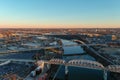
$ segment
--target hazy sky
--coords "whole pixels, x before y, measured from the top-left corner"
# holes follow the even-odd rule
[[[57,27],[57,28],[64,27],[114,27],[120,27],[120,0],[0,0],[0,27],[26,27],[24,28],[31,27],[36,27],[43,28],[50,27],[48,28]]]

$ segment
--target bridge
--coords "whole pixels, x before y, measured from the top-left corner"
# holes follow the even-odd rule
[[[90,45],[88,44],[83,43],[85,42],[78,40],[74,40],[77,42],[81,43],[82,44],[88,49],[94,53],[95,53],[95,55],[99,56],[101,58],[105,61],[111,64],[111,65],[115,65],[115,63],[109,60],[101,55],[96,51],[92,48],[90,47],[91,43]],[[96,45],[101,45],[108,46],[106,44],[93,44]]]
[[[12,61],[8,60],[7,61],[0,63],[0,66],[2,66],[10,63]]]
[[[76,40],[82,44],[74,44],[70,45],[56,46],[42,47],[36,49],[32,49],[20,50],[21,51],[25,51],[38,50],[42,49],[55,48],[65,47],[76,46],[85,46],[86,47],[100,57],[104,60],[110,63],[112,65],[108,65],[107,67],[104,66],[100,63],[95,61],[85,60],[74,60],[66,61],[62,59],[58,59],[44,60],[37,61],[38,65],[39,64],[43,63],[48,64],[63,65],[68,67],[69,66],[78,67],[92,69],[103,70],[105,75],[107,74],[106,70],[107,71],[113,72],[117,73],[120,73],[120,65],[115,65],[113,62],[102,56],[96,51],[89,46],[94,45],[98,45],[96,44],[86,44],[83,42],[78,40]],[[13,61],[22,62],[36,62],[36,60],[31,60],[21,59],[0,59],[0,61],[7,61],[5,63],[9,60],[9,62]],[[106,79],[104,80],[107,80],[106,77],[107,76],[103,77]],[[1,62],[1,67],[3,65]],[[15,51],[18,52],[20,51]],[[6,63],[8,64],[10,63]],[[3,64],[5,65],[7,64],[5,64]]]
[[[95,61],[85,60],[71,60],[66,64],[69,66],[75,66],[82,67],[90,69],[104,69],[104,66],[101,64]]]
[[[116,72],[116,73],[120,73],[120,65],[109,65],[107,67],[104,67],[102,64],[96,61],[90,61],[90,60],[81,60],[82,59],[70,60],[70,61],[66,61],[62,59],[51,59],[51,60],[39,60],[37,62],[38,65],[42,63],[45,63],[45,64],[55,64],[55,65],[74,66],[74,67],[88,68],[88,69],[106,70],[106,71]],[[15,61],[15,62],[33,62],[33,63],[36,62],[36,60],[26,60],[26,59],[0,59],[0,61],[6,61],[6,62],[4,62],[5,64],[4,65],[9,64],[10,62]],[[0,64],[0,66],[3,66],[3,65],[1,65],[1,64],[4,64],[2,63]]]
[[[107,70],[113,72],[120,73],[120,65],[110,65],[106,67]]]
[[[32,60],[22,59],[0,59],[0,61],[3,61],[1,62],[5,61],[9,61],[22,62],[36,62],[36,60]]]
[[[36,62],[37,64],[37,65],[42,67],[42,72],[45,72],[43,70],[45,70],[45,65],[49,65],[48,66],[52,64],[56,65],[60,65],[60,66],[59,70],[63,64],[65,67],[65,74],[68,74],[69,70],[68,71],[68,66],[78,67],[90,69],[102,70],[104,75],[103,76],[104,80],[107,80],[107,71],[113,72],[116,73],[120,73],[120,65],[109,65],[106,67],[104,67],[101,63],[94,61],[87,60],[83,60],[79,59],[75,60],[66,61],[62,59],[58,59],[44,60],[38,60],[37,63],[35,60],[31,60],[17,59],[0,59],[0,61],[6,61],[2,63],[1,62],[0,66],[6,65],[13,61],[22,62]],[[58,72],[57,72],[54,77],[53,80],[54,80]]]
[[[53,78],[53,80],[55,79],[56,75],[57,75],[59,70],[60,70],[62,64],[63,65],[65,66],[65,74],[68,74],[69,70],[68,69],[69,66],[78,67],[90,69],[102,70],[103,72],[103,76],[104,80],[107,80],[107,76],[108,78],[107,73],[108,71],[116,73],[120,73],[120,65],[109,65],[106,67],[105,67],[100,63],[95,61],[85,60],[79,60],[81,59],[67,61],[60,59],[52,59],[48,61],[44,61],[43,59],[42,64],[51,64],[60,65],[59,69],[58,69]],[[41,61],[36,62],[39,64],[41,64]]]
[[[0,52],[0,53],[4,54],[11,53],[23,52],[28,51],[33,51],[37,50],[46,49],[56,48],[67,47],[80,46],[90,46],[97,45],[101,45],[105,46],[105,44],[88,44],[86,45],[81,41],[78,41],[83,43],[81,44],[73,44],[65,45],[59,46],[61,45],[49,46],[42,46],[38,48],[31,49],[27,48],[29,49],[25,49],[19,50],[20,49],[16,50],[7,50]]]

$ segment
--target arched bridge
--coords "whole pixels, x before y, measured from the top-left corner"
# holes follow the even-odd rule
[[[41,60],[37,61],[38,64],[44,63],[49,64],[61,65],[70,66],[81,67],[90,69],[105,70],[113,72],[120,73],[120,65],[110,65],[106,67],[105,67],[100,63],[95,61],[85,60],[78,59],[76,60],[72,60],[68,61],[68,62],[62,59],[53,59],[49,60]],[[6,61],[7,63],[7,61],[11,62],[11,61],[26,62],[36,62],[35,60],[31,60],[17,59],[0,59],[0,61]],[[4,63],[0,63],[2,64]],[[3,64],[5,65],[7,64]],[[0,65],[2,66],[4,65],[2,65]]]
[[[120,73],[120,65],[110,65],[105,68],[108,70],[108,71]]]
[[[95,61],[85,60],[78,59],[76,60],[71,60],[67,62],[65,60],[61,59],[52,59],[48,61],[43,60],[41,61],[48,64],[52,64],[61,65],[70,66],[81,67],[91,69],[104,70],[110,71],[113,72],[120,73],[120,65],[110,65],[106,67],[105,67],[100,63]]]
[[[69,66],[75,66],[88,68],[95,69],[104,69],[104,66],[101,64],[95,61],[85,60],[71,60],[66,64]]]
[[[47,62],[50,64],[58,64],[65,65],[66,64],[65,60],[59,59],[52,59]]]

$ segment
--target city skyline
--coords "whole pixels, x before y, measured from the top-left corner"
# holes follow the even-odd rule
[[[120,5],[120,1],[118,0],[50,0],[23,0],[25,1],[17,0],[0,0],[0,28],[98,28],[104,28],[102,27],[109,28],[120,28],[120,22],[119,24],[120,18],[120,13],[119,9]]]

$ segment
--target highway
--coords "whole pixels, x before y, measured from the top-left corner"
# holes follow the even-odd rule
[[[33,48],[35,49],[28,48],[20,50],[19,51],[19,47],[17,50],[8,50],[1,52],[0,53],[1,54],[15,53],[20,52],[31,51],[45,49],[49,49],[54,48],[67,47],[80,46],[85,46],[85,44],[83,43],[81,44],[76,44],[66,45],[58,46],[60,45],[50,46],[43,46],[42,48],[42,46],[38,48]],[[87,46],[98,45],[106,45],[104,44],[87,44]],[[80,42],[82,42],[81,40]]]
[[[9,60],[9,61],[22,62],[36,62],[36,60],[31,60],[23,59],[0,59],[0,61],[8,61]]]

